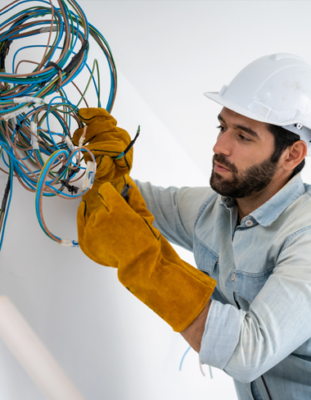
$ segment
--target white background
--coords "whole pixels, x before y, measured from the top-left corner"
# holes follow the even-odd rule
[[[141,135],[135,147],[135,158],[132,176],[158,185],[193,186],[208,186],[211,169],[212,148],[216,138],[217,115],[221,108],[203,96],[203,91],[217,91],[248,63],[261,56],[278,52],[295,53],[311,63],[311,3],[307,1],[88,1],[80,1],[90,22],[102,32],[111,47],[118,70],[118,92],[113,114],[121,127],[127,129],[133,138],[139,123],[141,127]],[[167,399],[190,400],[236,399],[232,379],[223,372],[213,369],[214,379],[200,374],[197,354],[191,350],[185,359],[182,372],[178,370],[181,357],[188,346],[184,340],[118,283],[115,270],[97,265],[86,258],[79,249],[60,248],[42,233],[36,219],[34,207],[34,195],[23,190],[16,182],[3,249],[0,258],[0,293],[9,296],[87,399],[92,400],[152,400]],[[44,399],[0,340],[0,398],[7,400],[37,400]],[[48,225],[54,233],[70,238],[76,238],[75,214],[79,202],[56,199],[44,202],[44,211]],[[192,254],[178,248],[181,257],[194,264]],[[100,55],[103,79],[107,81],[107,71],[104,58]],[[303,174],[305,182],[310,182],[311,172],[309,162]],[[5,176],[0,174],[0,193],[4,191]],[[103,84],[103,101],[107,95],[107,85]],[[95,98],[90,98],[90,105],[96,106]],[[12,43],[13,50],[19,48],[18,43]],[[0,1],[1,7],[10,2]]]

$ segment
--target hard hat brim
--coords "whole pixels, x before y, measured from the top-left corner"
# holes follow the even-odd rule
[[[254,120],[270,124],[271,122],[269,120],[259,116],[249,110],[246,110],[244,107],[240,106],[234,102],[224,98],[223,96],[219,95],[219,92],[204,92],[204,95],[210,99],[227,108],[241,115]],[[282,125],[279,123],[274,123],[277,125]]]

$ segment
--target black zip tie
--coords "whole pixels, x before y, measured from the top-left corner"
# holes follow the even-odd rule
[[[68,182],[68,180],[61,180],[60,182],[67,188],[68,192],[72,194],[76,194],[78,192],[79,188],[73,185],[70,185]]]
[[[65,171],[67,167],[64,165],[58,170],[57,175],[60,176],[61,176],[64,171]]]
[[[83,43],[81,48],[76,55],[73,56],[70,62],[66,68],[63,71],[67,74],[71,72],[79,62],[80,60],[83,56],[84,52],[86,49],[88,45],[88,40],[85,39]]]
[[[63,72],[62,68],[57,64],[51,61],[46,65],[46,68],[51,67],[51,66],[54,67],[59,71]]]

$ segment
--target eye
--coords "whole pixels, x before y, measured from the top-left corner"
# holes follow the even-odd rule
[[[250,141],[247,137],[241,134],[239,134],[239,139],[240,137],[242,141]]]
[[[225,128],[221,126],[218,126],[215,128],[220,129],[220,132],[224,132]]]

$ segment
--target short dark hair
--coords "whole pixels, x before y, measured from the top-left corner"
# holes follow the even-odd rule
[[[271,161],[277,163],[284,151],[290,146],[297,141],[300,140],[300,136],[294,133],[283,128],[284,127],[268,124],[267,125],[267,129],[271,132],[274,137],[274,143],[275,147],[274,152],[271,157]],[[292,177],[300,172],[304,168],[305,164],[305,159],[303,159],[300,164],[297,165],[293,171]]]

